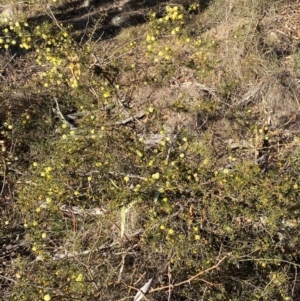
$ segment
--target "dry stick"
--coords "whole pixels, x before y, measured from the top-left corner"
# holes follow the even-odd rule
[[[58,28],[62,31],[63,31],[62,27],[60,26],[56,18],[51,9],[50,5],[47,5],[46,8],[45,13],[46,11],[46,13],[55,23]],[[48,8],[49,12],[47,10]]]
[[[69,210],[70,213],[72,217],[73,223],[73,229],[74,235],[75,235],[77,228],[76,216],[75,215],[73,211],[71,210]]]
[[[95,28],[90,36],[90,40],[89,38],[88,42],[91,42],[91,40],[98,27],[97,26],[100,21],[100,20],[98,21],[97,22],[94,27]],[[94,45],[99,42],[102,38],[103,34],[104,36],[104,30],[101,35],[99,37],[94,43],[93,45]]]
[[[121,280],[122,274],[124,269],[125,261],[126,253],[122,255],[121,265],[118,277],[117,283],[119,283]]]
[[[92,8],[91,6],[88,12],[88,16],[87,21],[85,27],[85,29],[80,41],[79,45],[81,45],[84,38],[87,34],[88,26],[90,22],[90,18],[89,14],[90,16],[90,12]]]
[[[90,277],[89,282],[93,283],[93,284],[97,291],[99,291],[99,289],[95,281],[93,280],[94,278],[92,275],[91,271],[89,267],[89,266],[88,262],[86,265],[83,261],[79,260],[80,259],[76,257],[78,256],[74,256],[74,258],[79,264],[83,266],[87,269],[88,275]]]
[[[0,196],[1,198],[4,191],[6,180],[6,167],[5,160],[3,160],[3,165],[4,169],[3,173],[2,186],[0,194]]]
[[[299,100],[296,94],[295,93],[295,92],[292,93],[294,97],[295,98],[298,105],[299,110],[300,109],[300,105]]]
[[[62,113],[59,106],[57,98],[54,98],[54,100],[56,104],[56,113],[63,123],[65,123],[69,128],[74,129],[76,128],[72,125],[72,124],[68,122]]]
[[[293,281],[292,296],[294,296],[294,292],[296,284],[297,276],[297,267],[295,267],[295,276]]]
[[[189,282],[195,279],[201,275],[212,270],[216,269],[226,258],[232,254],[232,252],[230,252],[221,259],[218,263],[211,267],[203,271],[202,271],[186,280],[179,283],[177,283],[171,286],[173,288]],[[150,290],[151,291],[147,292],[148,294],[151,293],[158,291],[164,290],[165,289],[169,289],[170,291],[170,285],[166,285],[168,286],[165,286]],[[128,287],[135,290],[140,291],[140,290],[136,288],[129,285],[122,281],[123,284]],[[208,284],[212,285],[214,284],[210,283],[209,282],[202,279],[198,279]],[[127,297],[124,298],[117,301],[120,301],[125,300],[129,298]],[[145,300],[149,300],[145,295],[143,292]]]
[[[168,272],[169,286],[168,301],[171,301],[171,294],[172,290],[171,279],[171,271],[170,264],[168,264]]]
[[[226,258],[232,254],[232,252],[230,252],[221,259],[218,263],[211,267],[205,270],[200,272],[186,280],[175,284],[174,283],[173,287],[176,287],[186,283],[188,283],[197,278],[201,275],[212,270],[216,269]],[[160,287],[159,287],[155,289],[150,290],[149,293],[154,293],[152,292],[160,291],[165,289],[169,289],[169,285],[166,286]],[[202,279],[200,280],[207,283],[210,283]]]
[[[118,175],[124,176],[128,176],[130,178],[135,178],[139,179],[144,180],[147,178],[136,175],[132,174],[120,173],[111,172],[109,171],[108,173],[115,176],[120,176]]]
[[[4,66],[1,70],[0,68],[0,70],[2,73],[14,58],[16,55],[15,53],[10,59]]]
[[[16,283],[18,282],[14,280],[14,279],[6,277],[2,275],[0,275],[0,279],[1,278],[5,279],[14,283]]]
[[[170,146],[168,150],[167,155],[165,162],[168,163],[171,151],[172,150],[176,139],[177,139],[178,133],[177,133],[175,134],[174,134],[171,141]]]
[[[137,285],[141,280],[141,279],[145,277],[146,273],[145,271],[134,284],[135,285]],[[136,269],[135,268],[135,270],[136,270]]]
[[[141,289],[138,289],[125,283],[126,282],[122,281],[123,284],[128,287],[128,288],[133,289],[142,293],[143,294],[143,298],[147,301],[151,301],[145,296],[146,292],[145,294]],[[130,297],[126,297],[120,300],[117,301],[125,300],[129,298],[132,298]]]
[[[203,298],[199,301],[204,301],[204,298],[207,290],[207,286],[205,286],[204,291],[202,297]]]
[[[207,284],[207,285],[214,286],[220,286],[223,284],[219,283],[212,283],[203,279],[198,279],[198,281],[201,281]]]
[[[286,263],[292,265],[296,267],[300,267],[300,264],[297,264],[293,262],[285,260],[278,259],[266,258],[260,258],[262,259],[256,258],[248,258],[250,259],[245,259],[239,260],[239,262],[250,261],[262,261],[279,262]]]

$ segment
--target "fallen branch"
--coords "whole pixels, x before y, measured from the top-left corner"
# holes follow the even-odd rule
[[[231,252],[230,252],[221,259],[220,259],[218,263],[209,268],[205,270],[200,272],[186,280],[183,281],[175,284],[174,285],[170,285],[170,284],[166,286],[156,288],[149,291],[148,294],[155,292],[160,291],[167,289],[170,291],[170,287],[172,288],[183,285],[183,284],[188,283],[189,283],[194,280],[202,281],[210,285],[221,285],[219,284],[214,284],[207,281],[203,279],[196,279],[200,276],[203,275],[203,274],[215,269],[228,257],[233,253]],[[140,292],[140,289],[138,289],[123,282],[126,286],[130,288]],[[130,298],[131,297],[127,297],[123,298],[118,300],[118,301],[122,301]],[[146,300],[148,300],[144,294],[145,301]]]
[[[205,273],[206,273],[217,268],[224,260],[232,254],[233,253],[229,253],[223,257],[218,263],[211,267],[205,270],[200,272],[186,280],[182,281],[171,286],[174,287],[180,286],[186,283],[189,283],[194,280],[202,281],[208,284],[215,285],[202,279],[197,279],[197,278]],[[165,286],[150,290],[149,293],[151,293],[164,290],[167,289],[169,289],[169,285]]]

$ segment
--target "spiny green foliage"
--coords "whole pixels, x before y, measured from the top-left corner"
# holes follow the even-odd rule
[[[38,25],[25,22],[2,27],[20,40],[13,46],[28,49],[28,59],[33,52],[37,65],[42,69],[37,80],[34,76],[23,91],[35,89],[51,104],[47,107],[36,104],[25,109],[17,116],[7,109],[1,130],[2,162],[2,179],[14,183],[13,215],[3,218],[0,225],[4,230],[17,225],[23,227],[22,240],[24,250],[16,256],[7,274],[13,279],[7,293],[7,300],[117,300],[132,299],[136,292],[132,287],[139,288],[150,278],[154,279],[148,298],[165,301],[170,293],[173,300],[292,300],[293,293],[300,288],[292,280],[299,266],[298,174],[300,170],[297,139],[292,146],[293,152],[278,159],[270,169],[265,170],[255,157],[266,148],[257,140],[268,141],[266,131],[273,132],[250,115],[252,109],[245,110],[230,102],[238,84],[229,73],[221,82],[218,97],[209,91],[201,99],[182,92],[170,105],[167,112],[192,116],[200,112],[208,117],[207,126],[194,130],[178,122],[168,125],[162,107],[152,101],[142,104],[140,117],[129,107],[121,103],[117,97],[118,93],[131,91],[124,83],[115,82],[102,70],[102,77],[97,76],[91,67],[96,63],[90,61],[99,46],[89,41],[83,46],[77,44],[72,36],[72,28],[48,22]],[[139,70],[140,61],[132,62],[132,53],[138,50],[148,66],[154,69],[151,78],[147,75],[133,83],[126,83],[136,92],[140,86],[159,88],[173,76],[179,64],[180,48],[186,46],[188,53],[183,62],[201,76],[207,75],[209,81],[212,77],[212,67],[217,63],[218,43],[210,37],[190,36],[186,24],[190,11],[198,9],[195,4],[187,10],[179,6],[167,6],[164,16],[158,17],[151,12],[143,37],[115,49],[114,56],[129,54],[120,62],[112,57],[107,65],[114,70],[130,74]],[[218,145],[214,126],[226,126],[227,132],[242,136],[251,146],[246,151]],[[66,110],[73,105],[81,116],[72,127],[59,113]],[[22,149],[22,143],[30,147],[26,154]],[[27,39],[22,39],[26,28]],[[2,237],[10,236],[3,231]],[[51,109],[56,106],[56,115]]]

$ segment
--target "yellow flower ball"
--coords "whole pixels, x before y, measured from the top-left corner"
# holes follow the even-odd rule
[[[157,180],[158,178],[159,180],[160,174],[158,172],[154,174],[152,174],[152,178]]]
[[[21,274],[17,273],[16,273],[15,277],[18,279],[22,278],[21,277]]]
[[[103,96],[105,98],[109,98],[111,96],[110,91],[109,93],[108,91],[104,93]]]
[[[81,274],[79,274],[75,280],[76,282],[80,282],[83,281],[83,275]]]
[[[44,298],[42,298],[46,301],[50,301],[51,300],[51,296],[48,294],[44,295]]]

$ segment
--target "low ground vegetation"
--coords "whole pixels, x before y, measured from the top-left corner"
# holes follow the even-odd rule
[[[26,4],[4,4],[0,17],[0,86],[0,192],[1,196],[0,243],[0,290],[4,300],[131,300],[148,281],[153,279],[144,300],[299,300],[300,286],[297,276],[300,265],[299,242],[299,215],[300,131],[298,22],[300,6],[296,1],[213,1],[208,2],[176,1],[162,4],[158,1],[111,3],[52,2],[35,0]]]

